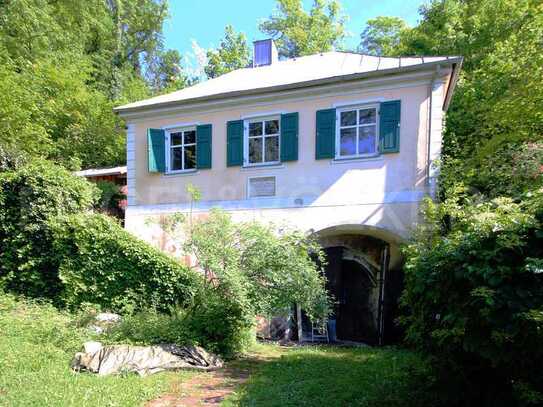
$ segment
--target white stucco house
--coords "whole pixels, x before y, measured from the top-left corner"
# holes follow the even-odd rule
[[[255,61],[253,65],[172,93],[121,106],[115,109],[127,122],[127,164],[128,206],[126,212],[126,228],[136,235],[169,251],[176,251],[146,218],[188,211],[190,205],[185,186],[190,183],[201,189],[202,199],[194,205],[194,213],[205,214],[211,207],[220,207],[231,213],[234,220],[259,220],[280,225],[287,224],[317,235],[328,255],[327,275],[330,289],[339,301],[335,311],[338,339],[380,342],[393,330],[388,321],[393,317],[396,293],[401,285],[401,258],[398,247],[410,234],[418,219],[421,199],[434,193],[442,139],[442,120],[451,100],[462,62],[462,57],[421,57],[387,58],[344,52],[330,52],[279,61],[272,40],[255,42]]]

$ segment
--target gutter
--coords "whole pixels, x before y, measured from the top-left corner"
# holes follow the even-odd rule
[[[144,106],[128,107],[118,106],[112,110],[122,116],[123,114],[143,112],[161,108],[188,105],[204,101],[212,101],[243,96],[265,94],[280,91],[312,87],[330,84],[348,82],[360,79],[383,76],[393,75],[399,73],[409,72],[423,70],[430,67],[446,64],[453,64],[453,70],[457,63],[461,65],[462,57],[452,57],[445,60],[431,62],[404,67],[386,69],[331,77],[283,85],[279,85],[260,88],[237,91],[228,92],[212,95],[193,98],[177,101],[171,101],[146,105]]]

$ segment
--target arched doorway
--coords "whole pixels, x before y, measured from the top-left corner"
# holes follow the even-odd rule
[[[399,250],[399,239],[388,232],[379,230],[375,228],[369,229],[359,225],[342,225],[321,230],[315,234],[325,251],[327,262],[324,267],[327,279],[327,289],[334,299],[334,308],[328,327],[330,339],[342,342],[361,342],[375,345],[396,342],[401,334],[394,321],[398,314],[398,300],[403,288],[403,273],[401,267],[402,260]],[[303,338],[307,336],[307,329],[312,325],[306,321],[298,326]]]

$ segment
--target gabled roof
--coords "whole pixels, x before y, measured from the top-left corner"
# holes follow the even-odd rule
[[[353,53],[333,51],[275,62],[271,65],[254,68],[245,68],[236,70],[218,77],[175,92],[132,103],[115,108],[116,112],[140,111],[149,108],[243,95],[316,85],[320,82],[349,79],[355,79],[380,73],[384,74],[404,72],[427,68],[433,65],[444,64],[461,64],[462,57],[402,57],[398,58],[386,57],[379,57]]]

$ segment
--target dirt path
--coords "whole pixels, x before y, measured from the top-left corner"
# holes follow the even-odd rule
[[[182,407],[205,406],[217,406],[229,395],[236,391],[236,390],[247,381],[250,376],[257,370],[259,365],[276,357],[275,355],[265,355],[258,353],[254,353],[242,359],[230,363],[224,368],[211,372],[197,374],[193,377],[185,381],[173,382],[171,392],[147,403],[145,407]]]

